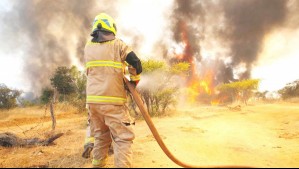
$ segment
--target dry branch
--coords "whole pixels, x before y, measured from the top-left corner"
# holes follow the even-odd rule
[[[57,139],[61,137],[64,134],[62,133],[56,134],[52,136],[47,139],[43,140],[43,139],[36,138],[28,139],[24,139],[20,138],[14,134],[12,133],[7,132],[5,133],[0,133],[0,146],[7,147],[17,147],[34,146],[47,146],[49,145]]]

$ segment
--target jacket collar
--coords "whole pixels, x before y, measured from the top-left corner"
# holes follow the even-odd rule
[[[99,31],[95,31],[97,32],[94,32],[90,35],[93,36],[92,42],[97,42],[99,43],[113,40],[115,39],[115,35],[113,33],[109,32]]]

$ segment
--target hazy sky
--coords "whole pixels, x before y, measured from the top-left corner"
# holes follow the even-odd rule
[[[113,2],[117,15],[115,19],[120,29],[119,34],[126,42],[136,47],[141,58],[155,57],[157,44],[159,44],[159,39],[164,36],[169,37],[171,32],[167,29],[169,26],[169,18],[172,14],[170,9],[175,0],[162,1],[154,0],[147,1],[133,0],[126,0],[124,1],[117,1]],[[283,26],[270,32],[263,41],[262,48],[259,52],[257,61],[253,65],[251,72],[252,78],[257,78],[261,79],[260,91],[266,90],[271,91],[281,89],[287,83],[299,79],[299,28],[292,26],[291,28]],[[26,70],[24,70],[24,64],[28,61],[26,56],[28,49],[24,44],[32,42],[26,42],[26,37],[23,42],[17,41],[13,43],[12,39],[18,39],[22,35],[22,29],[16,30],[21,32],[6,32],[10,29],[10,24],[6,24],[4,13],[19,9],[12,9],[11,3],[15,0],[0,0],[0,28],[0,46],[0,83],[4,83],[9,87],[20,89],[27,91],[32,87],[26,78]],[[209,36],[207,36],[202,43],[203,45],[201,50],[203,58],[216,57],[217,53],[215,48],[205,48],[206,44],[214,44],[208,40]],[[165,38],[163,44],[167,43],[171,47],[175,48],[177,44],[172,40]],[[222,43],[216,43],[218,47]],[[17,19],[12,22],[18,23]],[[15,12],[10,12],[10,14],[15,14]],[[86,30],[83,33],[90,31]],[[85,0],[81,2],[86,3]],[[79,63],[78,61],[71,61]],[[189,1],[183,1],[187,3]],[[16,33],[17,37],[14,36]],[[23,17],[14,17],[21,18]]]

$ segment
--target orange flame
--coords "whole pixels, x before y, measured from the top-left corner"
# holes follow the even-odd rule
[[[212,106],[216,106],[220,104],[220,100],[216,99],[217,100],[212,100],[211,103]]]
[[[210,96],[214,94],[214,88],[213,84],[214,72],[210,71],[201,72],[201,76],[197,73],[197,69],[195,64],[194,55],[194,49],[192,49],[192,44],[189,42],[191,42],[189,38],[190,38],[188,30],[188,25],[182,20],[179,21],[179,26],[178,28],[180,32],[180,38],[181,42],[183,45],[184,49],[182,53],[178,54],[176,54],[176,58],[177,60],[186,62],[190,63],[191,69],[191,74],[188,80],[187,85],[187,95],[189,103],[194,103],[198,101],[199,101],[199,97],[202,95],[206,95]]]
[[[214,94],[213,77],[213,73],[212,72],[208,72],[203,76],[203,78],[198,77],[200,76],[193,76],[188,85],[187,90],[189,92],[187,92],[189,100],[190,103],[194,103],[198,101],[200,95],[206,95],[210,96]]]

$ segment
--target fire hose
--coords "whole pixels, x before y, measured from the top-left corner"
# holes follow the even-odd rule
[[[143,102],[141,99],[141,98],[133,85],[129,81],[125,76],[124,79],[124,80],[127,87],[132,95],[134,100],[143,116],[147,124],[153,135],[160,147],[163,151],[168,157],[170,159],[175,163],[180,166],[186,168],[249,168],[251,167],[241,166],[199,166],[187,164],[181,161],[174,156],[169,150],[160,136],[149,115],[149,114],[143,104]]]

